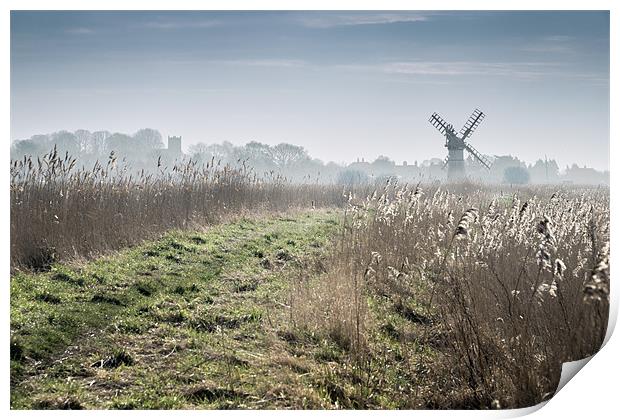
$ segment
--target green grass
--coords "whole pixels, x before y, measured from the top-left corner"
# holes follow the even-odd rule
[[[351,356],[330,339],[309,336],[290,327],[288,284],[315,268],[328,252],[339,225],[339,212],[325,210],[235,221],[210,228],[204,232],[170,232],[159,239],[82,265],[55,265],[50,272],[37,274],[17,273],[11,278],[11,407],[15,409],[82,409],[273,408],[413,408],[426,388],[423,377],[411,377],[411,371],[423,371],[434,354],[426,344],[404,339],[426,327],[417,321],[414,302],[396,310],[392,301],[369,298],[374,320],[370,333],[371,355],[362,363],[353,363]]]
[[[272,361],[257,355],[280,341],[274,332],[281,326],[282,309],[278,303],[285,302],[287,277],[302,267],[304,261],[320,257],[336,227],[337,212],[318,211],[264,219],[245,219],[211,228],[205,232],[172,232],[155,241],[80,266],[55,265],[49,273],[37,274],[17,273],[11,280],[11,402],[13,408],[167,408],[271,405],[273,401],[255,398],[257,381],[265,387],[274,387],[266,375]],[[130,363],[102,363],[120,355],[126,355]]]

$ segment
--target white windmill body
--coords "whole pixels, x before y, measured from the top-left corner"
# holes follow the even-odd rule
[[[445,160],[444,167],[448,167],[448,181],[459,181],[466,177],[465,171],[464,150],[466,150],[483,166],[488,170],[491,166],[491,162],[468,143],[465,140],[470,137],[481,122],[485,116],[480,110],[476,109],[469,118],[458,134],[455,131],[452,125],[443,120],[437,113],[433,113],[429,121],[436,128],[446,137],[445,146],[448,150],[448,155]]]

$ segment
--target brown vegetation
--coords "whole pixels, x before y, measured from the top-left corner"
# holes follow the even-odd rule
[[[462,185],[425,191],[419,186],[401,186],[388,183],[384,189],[366,198],[349,197],[348,224],[334,250],[325,275],[308,286],[299,286],[293,300],[293,319],[315,333],[335,336],[352,350],[351,361],[367,366],[376,356],[364,343],[376,327],[412,347],[422,342],[431,344],[436,361],[432,374],[436,390],[426,406],[438,405],[444,408],[521,407],[535,404],[553,395],[559,379],[561,363],[587,357],[599,349],[605,336],[609,303],[609,196],[606,190],[580,189],[555,191],[548,187],[525,190],[505,196],[497,189]],[[426,328],[406,337],[367,309],[374,302],[386,299],[391,302],[392,311]]]
[[[276,175],[260,180],[241,161],[238,167],[222,166],[213,161],[203,166],[190,161],[154,174],[133,174],[112,156],[106,165],[96,165],[92,170],[76,169],[76,161],[53,152],[35,163],[29,158],[11,163],[11,267],[45,271],[60,259],[91,256],[133,244],[172,229],[187,229],[250,211],[278,211],[296,207],[345,206],[343,227],[331,220],[339,235],[328,250],[316,238],[304,237],[306,252],[321,249],[320,257],[282,280],[290,301],[276,304],[286,312],[286,325],[278,325],[278,339],[297,352],[310,347],[315,361],[322,368],[320,375],[312,370],[317,388],[333,407],[364,408],[512,408],[533,405],[550,397],[556,389],[562,363],[591,355],[599,349],[605,336],[609,307],[609,192],[605,189],[535,187],[509,191],[469,184],[441,186],[400,185],[390,181],[369,196],[363,186],[345,196],[341,187],[312,184],[292,184]],[[212,311],[202,317],[175,312],[157,320],[175,324],[186,322],[192,330],[206,334],[237,329],[260,320]],[[243,258],[253,260],[252,269],[267,271],[297,262],[292,252],[301,238],[285,237],[270,255],[258,247]],[[204,237],[194,234],[191,246],[171,241],[172,252],[160,257],[162,266],[182,267],[180,253],[206,244]],[[228,281],[236,294],[255,293],[270,283],[253,275]],[[192,389],[189,399],[243,399],[245,394],[226,394],[217,387]],[[34,297],[48,310],[61,313],[67,298],[43,290]],[[88,302],[124,310],[126,302],[115,295],[94,294]],[[173,303],[188,290],[202,290],[197,272],[184,278],[188,283],[171,291]],[[134,360],[122,352],[96,361],[101,366],[131,366]],[[312,368],[304,361],[278,356],[279,364],[285,364],[302,376]],[[56,272],[49,278],[58,284],[83,287],[83,279]],[[137,285],[140,300],[155,295],[148,286]],[[11,346],[13,360],[23,360],[19,345]],[[160,258],[158,250],[149,249],[142,254],[146,258]],[[53,401],[53,406],[72,406],[71,400]],[[275,237],[267,233],[263,239],[270,244]]]
[[[157,172],[132,174],[127,167],[119,164],[113,154],[105,165],[97,163],[92,169],[77,169],[76,160],[68,156],[59,156],[55,149],[35,162],[30,158],[11,162],[11,266],[38,270],[49,268],[50,264],[60,259],[93,256],[105,251],[119,249],[174,228],[187,228],[201,224],[212,223],[245,211],[284,210],[292,207],[331,206],[344,204],[342,188],[335,186],[328,187],[315,184],[292,184],[275,173],[267,178],[259,178],[241,162],[237,167],[223,166],[213,160],[202,166],[189,159],[171,168],[157,168]]]

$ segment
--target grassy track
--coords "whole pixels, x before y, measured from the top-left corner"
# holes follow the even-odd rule
[[[296,333],[290,322],[288,285],[306,273],[319,273],[331,238],[338,228],[337,211],[312,211],[264,219],[245,219],[211,228],[205,232],[172,232],[155,241],[79,266],[56,265],[51,272],[40,274],[16,274],[11,280],[11,408],[138,408],[143,409],[198,408],[259,408],[412,407],[425,393],[423,383],[403,372],[410,372],[414,362],[423,372],[426,349],[401,345],[398,337],[412,332],[417,326],[390,310],[392,304],[373,297],[371,303],[374,313],[381,318],[372,337],[373,358],[362,371],[352,366],[345,350],[329,339]]]

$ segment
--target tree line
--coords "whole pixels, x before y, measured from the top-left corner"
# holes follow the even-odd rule
[[[277,173],[294,182],[315,182],[349,184],[370,182],[391,177],[397,177],[406,181],[429,181],[446,179],[443,159],[435,158],[411,164],[406,162],[398,163],[385,156],[380,156],[369,162],[360,159],[350,164],[325,163],[319,159],[314,158],[301,146],[285,143],[271,145],[252,140],[244,145],[235,145],[229,142],[210,144],[202,142],[188,146],[185,156],[168,155],[161,132],[147,127],[131,135],[106,131],[77,130],[73,132],[61,131],[49,134],[35,135],[27,139],[14,141],[11,146],[11,159],[20,159],[26,156],[43,156],[55,147],[60,152],[76,157],[83,166],[106,161],[111,154],[124,161],[134,170],[157,170],[161,164],[172,165],[175,159],[190,158],[199,163],[213,162],[222,165],[245,165],[260,175]],[[529,165],[513,156],[488,156],[494,162],[489,172],[470,157],[466,159],[466,172],[471,179],[484,182],[519,184],[538,183],[609,184],[609,172],[571,165],[562,170],[554,159],[540,159]]]

